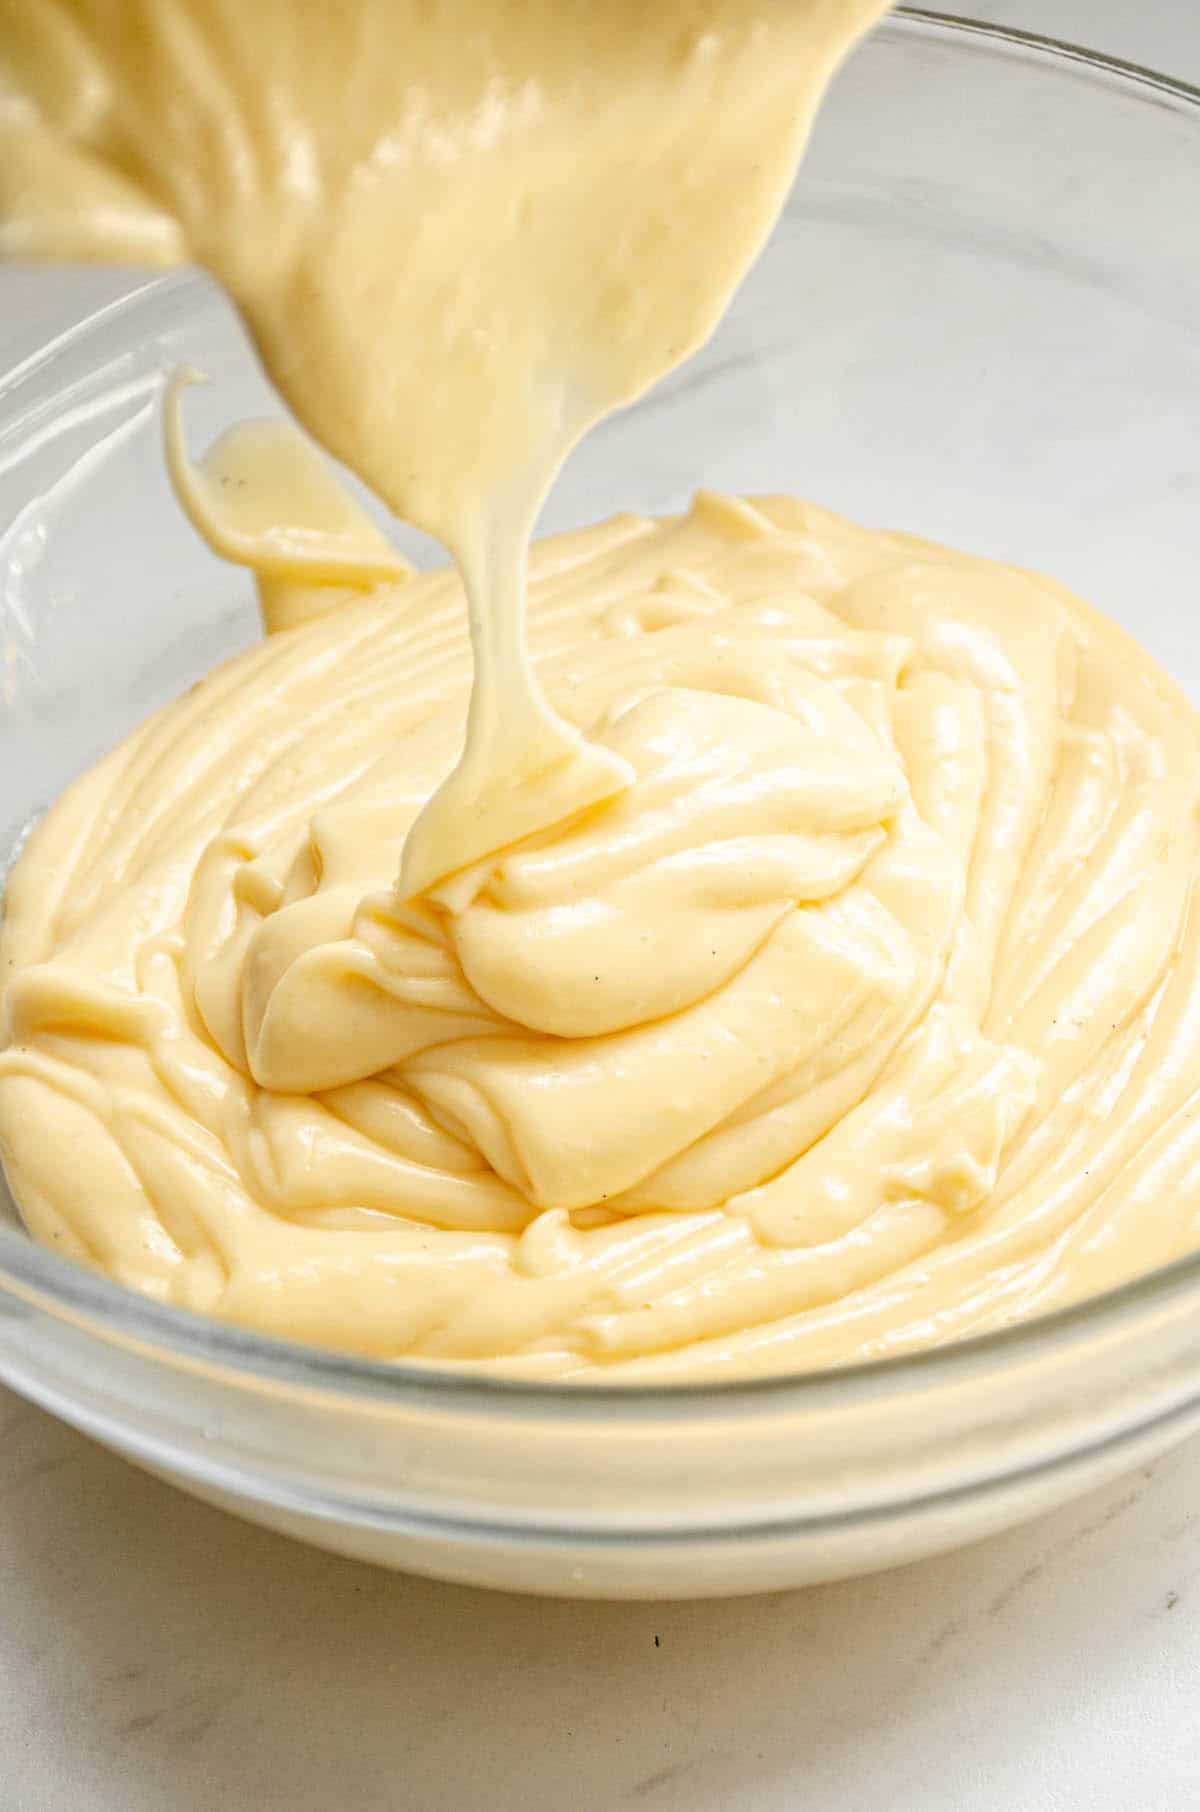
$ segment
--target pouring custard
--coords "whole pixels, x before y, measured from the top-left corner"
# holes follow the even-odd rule
[[[443,538],[458,569],[413,577],[307,444],[282,425],[234,431],[194,467],[184,451],[178,386],[166,404],[167,451],[180,501],[216,549],[256,570],[270,636],[150,721],[69,790],[34,833],[9,881],[0,954],[0,1154],[35,1235],[151,1295],[267,1331],[353,1349],[573,1378],[683,1376],[840,1363],[991,1327],[1119,1281],[1196,1243],[1192,1096],[1200,1023],[1192,918],[1200,718],[1128,636],[1048,581],[893,534],[871,533],[792,499],[702,496],[678,519],[624,518],[526,548],[542,496],[579,434],[684,357],[711,329],[784,199],[815,103],[839,58],[882,7],[843,0],[626,6],[154,4],[44,6],[0,4],[0,246],[27,255],[200,260],[228,284],[295,415],[399,513]]]

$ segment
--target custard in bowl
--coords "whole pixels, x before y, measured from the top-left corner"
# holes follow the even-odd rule
[[[867,521],[903,522],[930,536],[1054,573],[1127,625],[1185,683],[1188,637],[1172,601],[1181,596],[1191,529],[1176,474],[1194,404],[1195,343],[1181,299],[1197,291],[1196,246],[1167,239],[1111,162],[1163,169],[1182,188],[1180,137],[1195,135],[1192,102],[1080,58],[941,24],[895,20],[867,41],[829,100],[811,154],[761,265],[695,364],[582,445],[550,504],[545,525],[555,529],[635,507],[685,511],[696,485],[751,505],[709,497],[677,529],[643,519],[626,527],[643,541],[678,535],[681,560],[659,559],[631,618],[624,596],[596,629],[604,659],[644,660],[643,641],[679,647],[693,679],[723,561],[765,647],[754,684],[781,689],[795,675],[807,712],[850,710],[866,726],[872,688],[901,697],[889,643],[914,637],[918,599],[896,600],[896,572],[921,573],[926,592],[958,559],[770,500],[781,479]],[[129,1291],[33,1245],[16,1230],[3,1242],[9,1314],[0,1322],[5,1376],[108,1441],[198,1490],[337,1547],[460,1577],[581,1592],[715,1592],[809,1579],[922,1553],[1033,1512],[1188,1427],[1195,1382],[1189,1260],[1074,1308],[1055,1295],[1055,1235],[1019,1273],[1006,1258],[1008,1297],[960,1292],[956,1320],[895,1303],[896,1348],[959,1338],[914,1356],[878,1359],[890,1346],[879,1321],[830,1341],[830,1298],[740,1327],[649,1336],[653,1307],[600,1276],[593,1295],[482,1355],[467,1313],[423,1303],[422,1338],[390,1351],[378,1344],[368,1303],[334,1328],[221,1312],[216,1267],[197,1261],[186,1309]],[[262,414],[263,386],[226,310],[195,280],[170,280],[135,295],[67,338],[11,381],[4,401],[10,614],[32,624],[10,697],[4,815],[14,837],[72,776],[254,632],[249,595],[202,551],[176,509],[158,463],[160,372],[190,359],[214,380],[188,399],[197,445],[234,417]],[[630,1200],[650,1171],[600,1179],[565,1202],[553,1139],[496,1145],[480,1075],[437,1073],[428,1055],[409,1062],[441,1136],[475,1157],[456,1174],[555,1218],[500,1230],[526,1246],[519,1279],[544,1301],[573,1243],[615,1246],[612,1229],[649,1241],[668,1215],[680,1264],[687,1217],[712,1215],[712,1202],[686,1198],[687,1127],[657,1161],[678,1166],[670,1206]],[[993,1160],[1067,1113],[1066,1080],[1054,1052],[1080,1048],[1084,1027],[1016,1036],[977,1013],[966,1045],[927,1008],[930,1062],[969,1097],[973,1078],[991,1075],[999,1116],[948,1152],[935,1138],[888,1202],[921,1202],[940,1227],[939,1248],[966,1266]],[[1190,712],[1106,626],[1102,650],[1118,650],[1063,693],[1062,637],[1075,641],[1076,605],[1039,581],[999,574],[1056,723],[1066,695],[1076,708],[1100,709],[1104,684],[1131,687],[1174,753],[1172,773],[1187,763]],[[921,774],[917,743],[897,771],[880,759],[873,792],[843,824],[803,825],[810,848],[804,911],[867,891],[868,844]],[[966,863],[958,876],[919,857],[905,877],[924,890],[891,967],[880,958],[878,1013],[921,994],[920,936],[965,918]],[[545,547],[535,558],[531,632],[561,690],[600,683],[591,659],[573,686],[570,643],[551,621],[569,560],[602,558],[604,533]],[[588,722],[637,770],[643,832],[655,733],[648,715],[664,674],[640,671],[615,715],[598,700]],[[621,986],[661,989],[649,1013],[715,999],[738,969],[727,951],[719,991],[697,983],[698,937],[660,948],[637,976],[627,960],[612,965]],[[1150,1173],[1143,1271],[1187,1245],[1186,1189]],[[1059,187],[1038,175],[1027,120],[1070,112],[1081,161]],[[1145,888],[1128,902],[1161,929],[1151,892],[1163,857],[1152,810],[1113,837]],[[542,1010],[541,1039],[615,1039],[646,1005],[606,990],[608,1016],[587,1028],[553,1024],[553,989]],[[1136,1131],[1118,1092],[1138,1060],[1110,1071],[1084,1124],[1100,1143]],[[1005,1014],[1037,997],[1037,968],[1053,961],[1053,943],[1009,944]],[[323,1227],[315,1200],[283,1230],[300,1245],[394,1237],[367,1222]],[[775,699],[694,685],[705,701],[694,722],[699,746],[719,711],[782,713]],[[780,799],[801,773],[796,746],[761,752],[757,798]],[[799,1254],[845,1236],[826,1222],[822,1241],[798,1242],[787,1208],[754,1234],[765,1254]],[[1105,785],[1095,723],[1071,737],[1081,787]],[[838,626],[771,601],[779,566]],[[361,1088],[370,1078],[314,1074],[290,1099]],[[939,718],[969,766],[972,705]],[[866,969],[829,963],[827,1016]],[[1113,1251],[1101,1238],[1082,1289],[1105,1289]],[[499,982],[481,974],[474,1013],[500,1014]],[[353,841],[332,823],[321,856],[324,874]],[[704,1278],[735,1276],[738,1254],[709,1255]],[[788,1314],[806,1313],[814,1330],[789,1354]],[[469,911],[532,874],[492,877]],[[674,921],[689,931],[707,923],[692,893]],[[87,1215],[112,1227],[98,1171]],[[357,1348],[361,1357],[290,1344],[278,1335]],[[748,1189],[769,1188],[784,1166],[769,1158]],[[632,904],[625,920],[638,943],[649,927]],[[769,915],[772,900],[738,901],[738,912]],[[283,633],[315,651],[326,631]],[[794,789],[784,802],[787,836],[795,836]],[[82,878],[103,893],[101,857]],[[268,1126],[257,1149],[287,1152]],[[813,674],[813,650],[823,638],[826,672]]]

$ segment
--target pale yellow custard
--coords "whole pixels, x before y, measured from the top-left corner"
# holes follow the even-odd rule
[[[35,832],[9,881],[0,946],[0,1154],[35,1234],[146,1293],[264,1330],[362,1351],[594,1380],[811,1367],[946,1340],[1099,1290],[1196,1244],[1200,938],[1189,906],[1198,853],[1200,718],[1128,636],[1048,581],[777,499],[700,498],[679,520],[624,518],[532,548],[525,660],[524,540],[555,467],[591,419],[641,390],[705,334],[771,222],[823,81],[876,3],[531,4],[283,6],[146,5],[127,38],[103,29],[112,7],[0,3],[0,246],[201,257],[228,281],[300,417],[400,510],[446,538],[462,570],[414,578],[306,446],[281,427],[237,433],[192,468],[169,399],[167,445],[180,498],[216,548],[257,571],[270,636],[151,720],[70,789]],[[411,80],[391,60],[401,17]]]
[[[37,1234],[147,1292],[269,1330],[377,1354],[480,1360],[575,1376],[822,1364],[944,1338],[1064,1301],[1176,1254],[1195,1240],[1200,939],[1187,913],[1197,857],[1198,718],[1124,634],[1044,581],[853,526],[800,503],[702,498],[682,521],[626,519],[534,547],[530,614],[539,669],[554,707],[634,767],[636,783],[609,806],[488,860],[414,910],[393,889],[398,840],[459,746],[470,672],[459,583],[447,572],[384,588],[242,655],[154,719],[70,790],[35,834],[11,880],[2,948],[9,1047],[0,1057],[0,1138],[26,1217]]]
[[[706,338],[770,228],[790,184],[817,102],[838,61],[887,0],[252,0],[0,0],[0,254],[195,259],[221,278],[241,306],[272,376],[303,423],[402,516],[440,537],[455,555],[466,581],[476,671],[462,758],[404,842],[402,891],[410,897],[491,850],[621,791],[633,776],[612,753],[581,740],[544,699],[525,658],[522,624],[525,548],[543,497],[571,446],[594,421],[637,396]]]

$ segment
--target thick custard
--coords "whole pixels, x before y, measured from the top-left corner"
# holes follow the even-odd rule
[[[228,283],[300,419],[401,512],[444,537],[460,569],[414,579],[306,447],[278,428],[233,437],[194,470],[167,415],[176,487],[213,545],[258,572],[270,637],[154,718],[71,788],[33,835],[9,883],[0,952],[0,1154],[36,1235],[146,1293],[254,1327],[384,1357],[417,1356],[556,1376],[630,1378],[831,1365],[991,1327],[1104,1287],[1196,1244],[1200,1006],[1194,914],[1200,719],[1130,638],[1047,580],[842,521],[790,500],[699,497],[686,518],[622,518],[532,549],[525,645],[526,541],[544,491],[578,434],[677,361],[708,332],[772,220],[828,72],[879,4],[676,0],[655,9],[471,1],[471,5],[37,5],[0,0],[0,246],[50,254],[202,259]]]

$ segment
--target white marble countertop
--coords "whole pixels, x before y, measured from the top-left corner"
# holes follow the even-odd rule
[[[659,1812],[1043,1812],[1183,1812],[1200,1804],[1200,1444],[1195,1443],[1079,1505],[949,1558],[834,1587],[730,1603],[648,1606],[567,1604],[494,1596],[390,1575],[300,1548],[189,1502],[0,1390],[0,1810],[9,1812],[499,1812],[607,1812],[625,1806]],[[1200,9],[1190,0],[989,0],[985,16],[1097,46],[1200,82]],[[0,333],[22,308],[22,289],[0,278]]]

